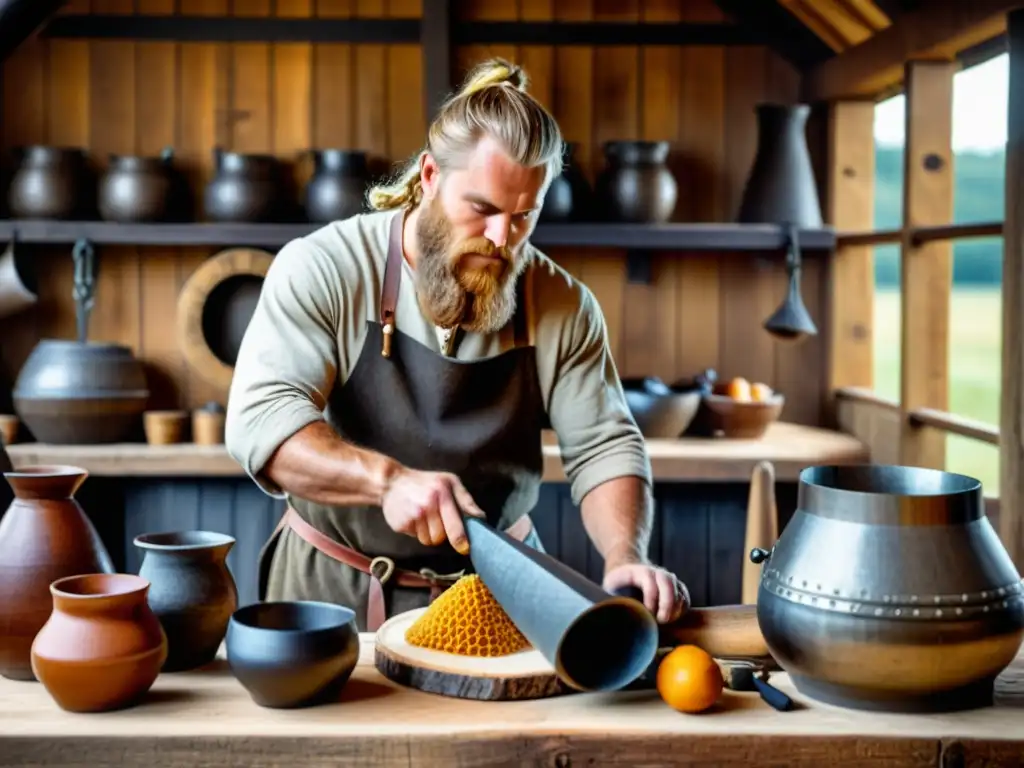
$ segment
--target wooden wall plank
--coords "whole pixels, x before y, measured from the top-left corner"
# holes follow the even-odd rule
[[[676,253],[653,254],[651,284],[627,283],[623,288],[624,304],[623,342],[621,373],[630,376],[656,375],[667,381],[676,380],[679,366],[676,356],[680,335],[676,294],[679,259]],[[673,46],[649,46],[639,50],[639,139],[675,143],[679,134],[681,87],[681,48]],[[679,22],[682,16],[678,0],[643,0],[640,17],[645,22]],[[672,219],[678,221],[680,208],[678,201]],[[675,170],[676,164],[673,157],[669,164],[670,169]]]
[[[191,184],[194,216],[201,219],[203,189],[214,172],[213,147],[271,153],[295,165],[295,204],[311,169],[306,150],[315,147],[356,148],[369,152],[378,171],[409,157],[420,148],[426,131],[421,110],[409,110],[408,93],[422,89],[418,45],[229,44],[104,41],[28,41],[5,66],[5,82],[19,84],[18,95],[6,94],[4,146],[36,142],[79,143],[98,156],[114,150],[151,154],[170,143]],[[733,221],[756,147],[755,103],[762,98],[790,99],[795,93],[792,71],[764,48],[647,47],[474,46],[455,50],[453,81],[484,56],[504,55],[526,67],[533,93],[556,114],[566,139],[578,143],[577,161],[592,183],[604,167],[603,142],[616,139],[664,139],[672,143],[670,165],[679,185],[676,221]],[[652,285],[626,285],[624,252],[560,247],[550,255],[592,289],[606,315],[613,355],[622,376],[656,375],[670,381],[713,366],[724,376],[741,375],[782,387],[792,403],[785,417],[816,424],[827,383],[819,373],[828,339],[785,349],[776,346],[760,326],[781,299],[784,280],[781,255],[757,259],[748,254],[653,254]],[[181,285],[215,249],[103,248],[104,270],[92,334],[130,343],[146,363],[168,374],[154,386],[154,407],[191,407],[227,396],[183,363],[168,321]],[[347,17],[420,16],[422,0],[95,0],[76,0],[76,9],[158,13]],[[543,20],[633,19],[722,22],[715,0],[581,0],[571,3],[537,0],[503,4],[475,0],[459,4],[459,13],[472,18]],[[11,380],[40,334],[70,335],[74,328],[67,249],[47,254],[39,308],[5,322],[11,330],[2,355]],[[810,261],[804,268],[805,301],[821,327],[828,274]],[[135,284],[134,293],[112,287]]]
[[[178,292],[181,286],[180,248],[151,248],[140,251],[140,346],[137,352],[146,367],[151,394],[151,406],[155,409],[176,409],[181,399],[179,387],[186,375],[185,362],[178,347],[174,323],[167,321],[175,315]],[[170,42],[139,41],[135,46],[135,99],[139,117],[136,121],[136,150],[140,155],[156,156],[165,148],[175,149],[177,142],[178,45]],[[138,0],[138,12],[156,15],[172,15],[174,11],[174,0]]]
[[[271,46],[272,98],[273,111],[271,143],[274,154],[291,168],[290,178],[293,186],[289,193],[298,206],[302,199],[302,192],[311,174],[312,168],[308,151],[312,144],[312,45],[307,43],[279,43]],[[308,18],[312,13],[312,0],[275,0],[275,16],[289,18]]]
[[[315,148],[352,148],[355,136],[355,69],[352,46],[345,44],[318,44],[313,47],[313,80],[312,123],[311,129],[312,143]],[[316,0],[316,16],[324,18],[349,18],[352,14],[352,0]]]
[[[935,241],[916,247],[907,241],[901,247],[901,405],[905,411],[925,407],[947,412],[949,393],[949,320],[952,285],[952,241]],[[950,224],[953,216],[953,182],[952,123],[954,62],[919,61],[907,65],[906,144],[904,160],[904,230],[921,226]],[[908,465],[945,469],[946,433],[939,430],[917,430],[908,425],[903,428],[901,443],[901,462]]]
[[[136,107],[136,42],[121,40],[90,40],[90,147],[96,168],[101,174],[108,168],[110,154],[130,155],[136,152],[136,121],[139,116]],[[91,340],[120,343],[137,351],[141,343],[141,277],[138,249],[131,247],[111,247],[97,250],[98,274],[95,287],[95,305],[104,309],[92,313],[88,335]],[[130,14],[134,12],[134,0],[94,0],[92,10],[97,13]]]
[[[593,97],[592,164],[598,174],[605,166],[603,147],[607,141],[638,139],[640,127],[640,63],[639,48],[635,46],[607,46],[594,58],[592,81]],[[602,309],[607,325],[610,346],[622,376],[637,372],[630,368],[624,338],[628,314],[632,314],[633,308],[625,303],[626,258],[624,253],[607,250],[591,254],[583,263],[581,277],[593,292]],[[599,21],[638,21],[640,12],[639,0],[593,0],[593,19]]]
[[[355,112],[355,142],[358,147],[368,152],[377,163],[392,162],[393,158],[388,155],[387,105],[387,46],[374,44],[360,44],[353,47],[356,66],[355,103],[350,106]],[[359,17],[382,17],[386,11],[384,0],[356,0],[355,15]],[[409,112],[415,111],[413,106]]]
[[[731,215],[726,203],[727,184],[726,123],[726,50],[722,47],[696,46],[680,50],[680,75],[679,127],[675,170],[679,184],[680,200],[677,210],[680,220],[695,222],[727,221]],[[721,326],[720,260],[717,255],[701,258],[684,258],[677,265],[676,305],[678,309],[679,347],[676,358],[677,376],[691,376],[706,368],[720,368]],[[682,16],[685,21],[713,23],[722,21],[721,12],[711,0],[693,0],[683,3]]]
[[[388,137],[387,155],[392,163],[402,163],[416,155],[425,143],[426,132],[425,115],[422,109],[410,108],[415,101],[411,96],[422,93],[424,88],[421,47],[418,43],[387,46]],[[421,0],[387,0],[387,15],[396,18],[417,18],[422,14]]]
[[[231,51],[229,45],[212,43],[182,43],[179,47],[178,138],[178,155],[188,176],[193,196],[195,219],[203,220],[203,192],[215,173],[214,147],[230,147],[230,97]],[[188,367],[182,383],[183,405],[198,406],[212,400],[224,402],[226,394],[208,382],[197,372]],[[228,0],[180,0],[180,12],[185,15],[226,15],[229,10]],[[210,248],[190,248],[181,250],[179,273],[183,283],[211,253]]]

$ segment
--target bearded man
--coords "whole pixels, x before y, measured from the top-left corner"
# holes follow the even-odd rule
[[[564,144],[555,119],[527,91],[522,70],[499,58],[478,66],[432,122],[425,148],[393,183],[370,190],[372,212],[334,223],[285,246],[274,260],[238,355],[227,408],[226,448],[266,493],[288,499],[287,512],[260,556],[260,600],[320,600],[354,608],[359,629],[373,631],[390,615],[423,606],[470,567],[463,515],[476,515],[539,550],[542,546],[528,515],[537,502],[542,475],[542,430],[556,432],[564,468],[589,536],[605,560],[604,587],[636,586],[648,607],[662,623],[679,617],[689,597],[673,574],[651,564],[646,554],[652,515],[650,464],[642,438],[628,409],[609,349],[603,315],[591,292],[528,242],[549,184],[561,171]]]

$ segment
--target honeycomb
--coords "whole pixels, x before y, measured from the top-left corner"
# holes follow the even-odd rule
[[[490,657],[509,655],[530,648],[529,643],[492,595],[477,574],[462,577],[437,598],[406,631],[406,641],[411,645],[465,656]]]

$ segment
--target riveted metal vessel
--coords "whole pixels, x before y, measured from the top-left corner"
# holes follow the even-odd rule
[[[853,708],[903,712],[946,711],[990,705],[995,677],[1014,659],[1024,639],[1024,584],[985,513],[981,483],[971,477],[929,469],[880,465],[811,467],[801,472],[797,511],[770,552],[756,549],[750,555],[753,562],[763,562],[757,605],[758,623],[771,653],[802,693],[824,702]]]

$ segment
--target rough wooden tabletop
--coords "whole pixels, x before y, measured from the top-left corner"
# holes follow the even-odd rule
[[[786,675],[774,675],[773,682],[804,705],[799,711],[779,714],[753,693],[725,692],[714,712],[687,716],[670,710],[654,692],[583,694],[525,702],[481,702],[444,698],[403,688],[383,679],[372,666],[372,636],[365,634],[359,666],[338,704],[299,710],[270,710],[255,706],[221,660],[200,671],[161,675],[146,701],[132,710],[90,715],[62,713],[38,684],[0,680],[0,765],[145,766],[277,765],[295,760],[305,768],[321,765],[401,766],[598,765],[745,765],[781,761],[787,765],[947,765],[958,753],[967,764],[1024,764],[1024,654],[999,678],[994,707],[959,713],[920,716],[864,713],[818,704],[796,693]]]

